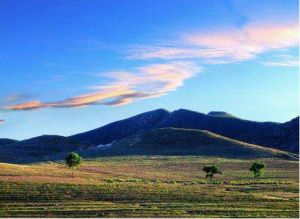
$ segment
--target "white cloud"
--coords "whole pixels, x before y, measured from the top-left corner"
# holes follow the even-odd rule
[[[300,58],[289,55],[281,55],[279,58],[279,60],[271,61],[269,61],[263,62],[264,65],[269,66],[287,67],[295,67],[299,66],[299,59]]]

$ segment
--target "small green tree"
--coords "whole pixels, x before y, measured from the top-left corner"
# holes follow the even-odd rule
[[[65,161],[67,165],[67,166],[73,170],[72,173],[72,177],[74,177],[74,170],[80,165],[82,161],[82,157],[78,154],[74,152],[70,152],[72,153],[69,153],[67,157],[66,156]]]
[[[251,173],[252,171],[254,175],[254,177],[259,177],[263,176],[263,175],[265,171],[265,163],[260,163],[257,162],[253,163],[253,164],[250,169]]]
[[[222,174],[222,172],[221,172],[219,167],[215,165],[211,165],[213,166],[205,166],[204,165],[203,170],[206,174],[206,178],[210,178],[210,182],[211,180],[215,174]]]

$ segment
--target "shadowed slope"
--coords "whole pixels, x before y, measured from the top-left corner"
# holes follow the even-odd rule
[[[243,158],[276,157],[287,159],[297,159],[296,155],[290,153],[246,143],[221,136],[207,131],[188,129],[166,128],[162,128],[140,133],[121,140],[115,143],[110,147],[99,150],[97,153],[109,155],[135,155],[139,154],[146,155],[195,155],[208,156],[232,158]]]
[[[44,135],[41,136],[25,140],[3,146],[1,148],[0,158],[1,162],[24,163],[29,162],[40,161],[44,161],[56,159],[60,158],[61,159],[66,153],[79,148],[80,144],[73,140],[66,137],[54,135]]]
[[[127,137],[140,131],[144,131],[152,129],[168,115],[169,115],[169,112],[163,109],[159,109],[157,110],[151,111],[134,116],[127,119],[122,120],[114,122],[99,128],[82,133],[70,136],[72,139],[80,141],[89,144],[93,145],[106,144],[112,143],[114,141]]]
[[[0,138],[0,146],[6,145],[18,142],[17,140],[5,138]]]
[[[233,115],[222,111],[212,111],[210,112],[206,115],[218,117],[231,118],[238,118]]]
[[[162,121],[158,126],[160,128],[168,127],[192,129],[207,130],[217,134],[252,144],[256,144],[267,147],[272,147],[281,150],[289,151],[295,153],[299,152],[298,146],[299,144],[299,117],[296,118],[289,122],[284,123],[264,122],[256,122],[230,117],[209,116],[202,113],[181,109],[173,112]]]

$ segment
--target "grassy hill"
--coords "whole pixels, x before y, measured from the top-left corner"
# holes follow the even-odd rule
[[[44,135],[25,140],[15,142],[1,146],[0,160],[3,162],[21,163],[25,163],[32,162],[54,160],[61,159],[65,157],[67,153],[73,150],[77,150],[81,145],[80,143],[72,139],[66,137],[54,135]]]
[[[208,156],[232,158],[248,158],[271,157],[278,157],[288,159],[297,159],[297,155],[273,149],[263,147],[235,140],[206,131],[190,129],[166,128],[161,128],[137,134],[119,141],[115,143],[110,147],[103,149],[104,153],[112,155],[113,154],[140,154],[145,155],[149,154],[156,155],[195,155]]]
[[[113,142],[141,132],[158,128],[165,128],[169,127],[178,128],[192,129],[207,130],[214,133],[234,139],[249,143],[291,152],[294,153],[299,153],[298,144],[299,146],[299,117],[285,123],[265,122],[259,122],[246,120],[238,118],[228,113],[220,111],[215,111],[205,114],[184,109],[176,110],[171,112],[161,109],[152,111],[146,112],[129,118],[111,123],[93,130],[70,136],[74,140],[79,141],[85,144],[94,146],[102,144],[109,144]]]
[[[90,131],[67,137],[51,135],[45,135],[20,141],[9,139],[0,139],[0,162],[25,163],[43,161],[58,160],[64,158],[69,151],[78,151],[85,156],[91,157],[107,155],[153,154],[174,155],[204,155],[226,157],[248,158],[257,156],[292,158],[296,156],[292,154],[278,151],[280,150],[298,154],[299,148],[299,117],[285,123],[261,122],[248,121],[237,118],[225,112],[210,112],[208,115],[183,109],[172,112],[171,113],[163,109],[160,109],[144,113],[122,120],[118,121]],[[279,150],[267,150],[255,145],[259,145],[268,148],[274,148]],[[210,134],[200,130],[208,130]],[[141,138],[143,141],[136,141]]]
[[[234,139],[253,144],[262,145],[260,146],[275,148],[281,150],[289,151],[293,153],[299,153],[299,117],[285,123],[265,122],[258,122],[240,119],[239,118],[219,116],[212,116],[201,113],[183,109],[180,109],[172,112],[159,123],[157,127],[162,128],[168,127],[207,130],[214,133]]]

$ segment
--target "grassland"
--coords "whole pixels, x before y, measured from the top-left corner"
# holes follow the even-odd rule
[[[265,176],[256,180],[249,171],[250,166],[255,160],[239,160],[190,156],[175,157],[171,156],[132,156],[130,157],[109,157],[90,160],[85,160],[83,164],[76,172],[74,178],[70,169],[61,163],[43,163],[27,165],[0,164],[0,216],[5,217],[13,216],[18,217],[39,217],[43,216],[54,217],[187,217],[299,217],[299,211],[298,206],[299,202],[298,161],[291,161],[276,159],[259,159],[267,164],[267,170]],[[208,183],[202,170],[203,166],[212,163],[221,167],[223,174],[216,176],[212,183]]]

